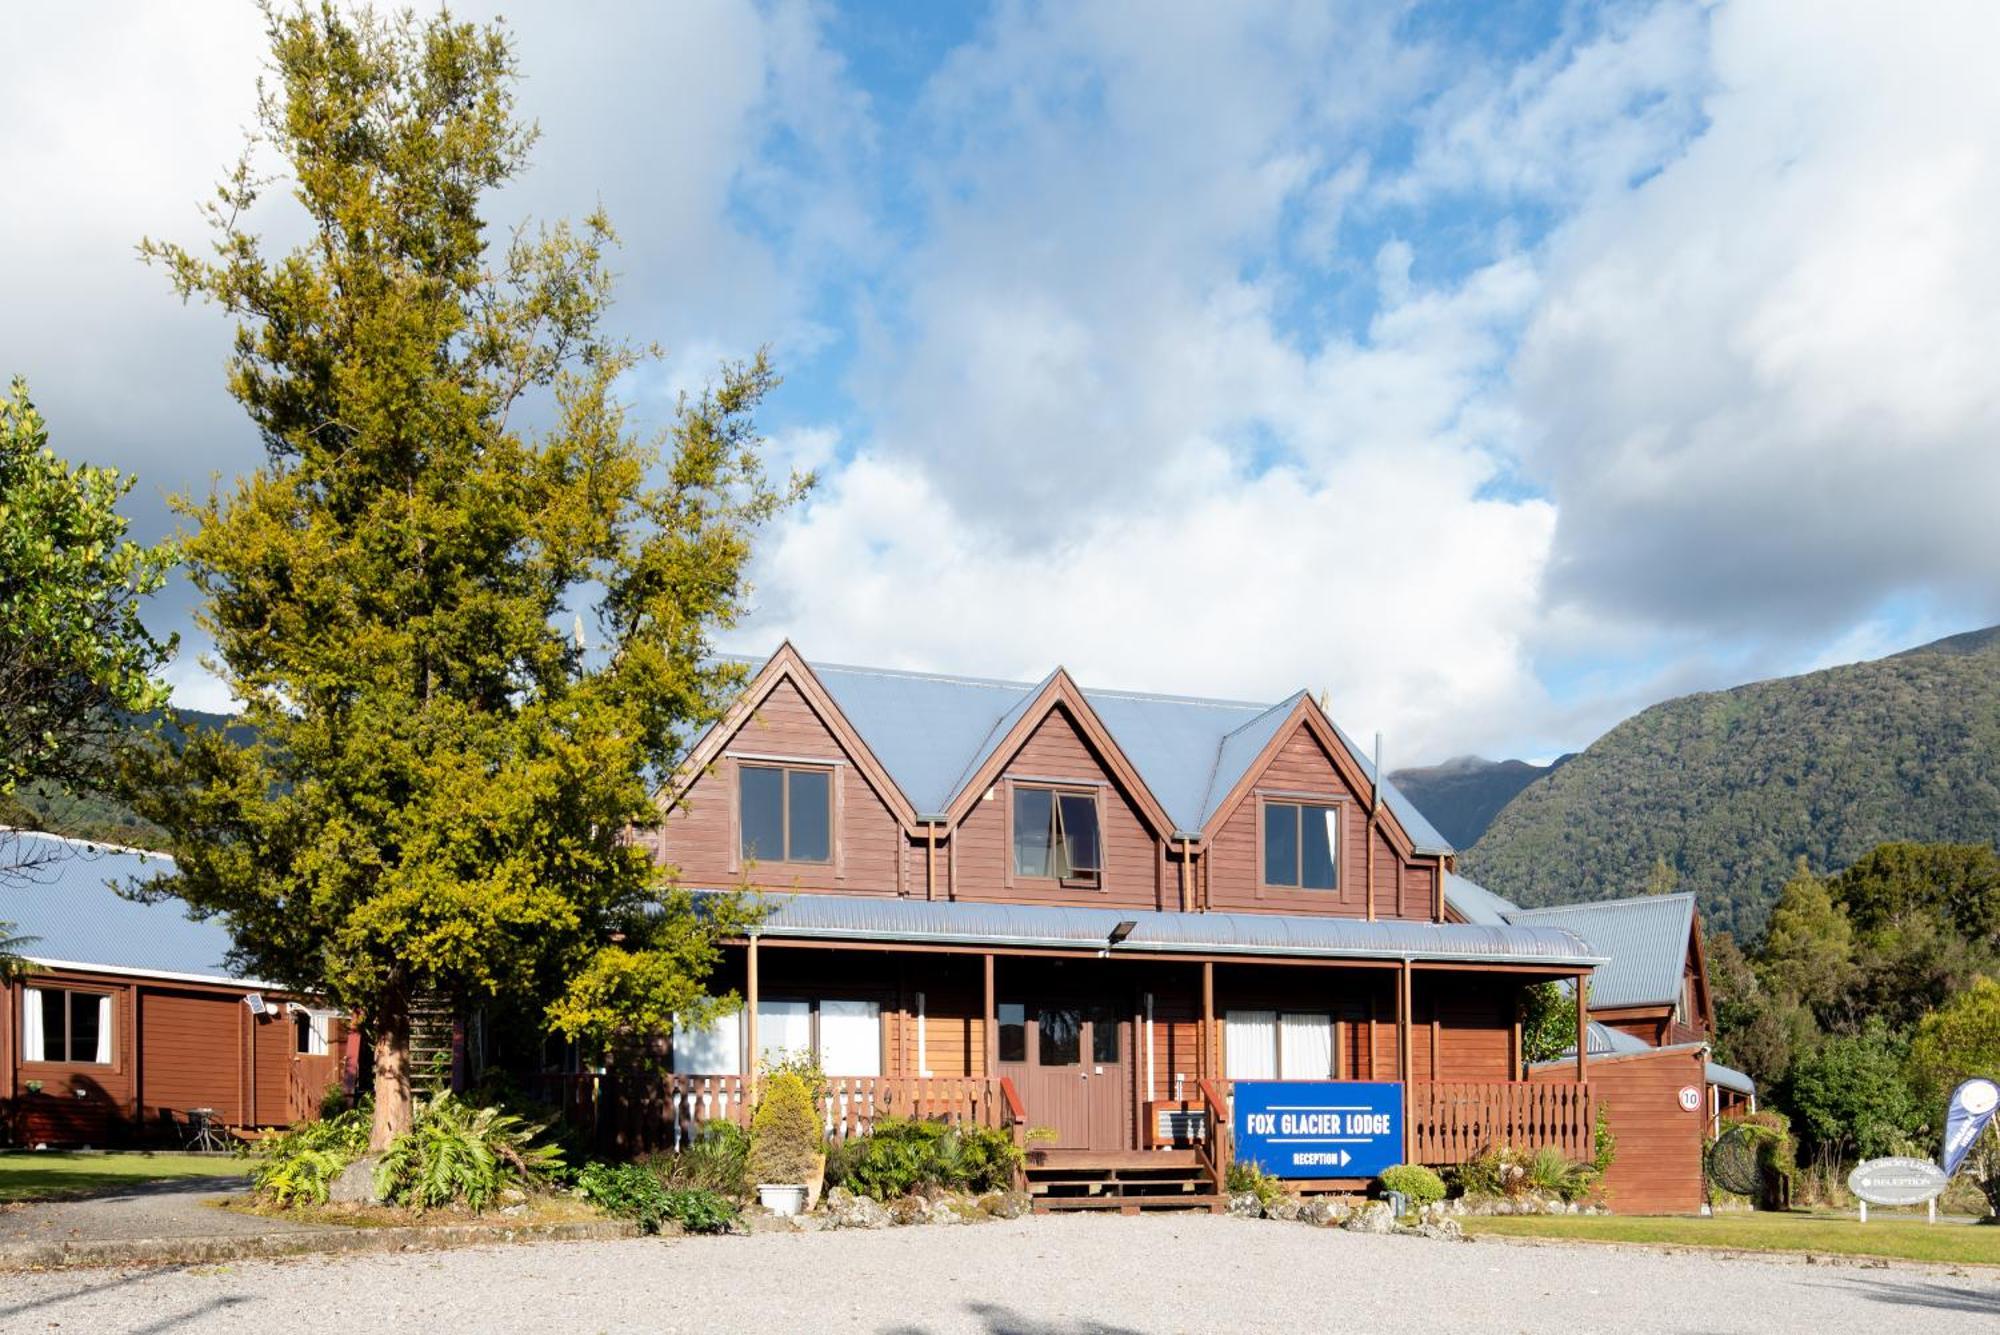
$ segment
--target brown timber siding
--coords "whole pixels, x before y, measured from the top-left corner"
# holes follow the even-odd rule
[[[1603,1181],[1611,1208],[1618,1214],[1697,1213],[1703,1202],[1703,1110],[1685,1111],[1678,1105],[1678,1091],[1685,1086],[1704,1087],[1700,1048],[1681,1051],[1664,1051],[1595,1059],[1589,1063],[1588,1076],[1600,1107],[1606,1109],[1609,1128],[1617,1140],[1615,1155]],[[1572,1080],[1575,1066],[1568,1062],[1534,1069],[1532,1080]]]
[[[956,847],[953,894],[964,899],[1145,908],[1161,907],[1160,847],[1136,806],[1088,744],[1064,706],[1057,706],[1043,719],[1004,768],[989,800],[981,795],[953,835]],[[1101,889],[1080,888],[1012,877],[1008,835],[1009,781],[1055,780],[1098,790],[1105,866]]]
[[[833,763],[834,847],[832,861],[822,864],[763,862],[754,869],[754,883],[770,889],[897,893],[903,834],[894,813],[852,761],[829,725],[789,680],[779,683],[725,746],[723,757],[692,784],[679,806],[665,817],[659,836],[659,860],[678,869],[684,881],[696,886],[731,886],[742,880],[734,811],[737,779],[731,752],[768,758],[787,757]],[[920,859],[914,870],[920,879],[923,870]]]

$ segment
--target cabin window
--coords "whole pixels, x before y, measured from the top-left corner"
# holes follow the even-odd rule
[[[739,809],[740,855],[746,861],[822,863],[830,861],[832,845],[831,772],[826,768],[789,767],[739,764]]]
[[[109,1064],[112,1059],[112,998],[109,994],[32,986],[23,991],[22,1061],[92,1064]]]
[[[1333,1017],[1325,1013],[1282,1013],[1270,1010],[1231,1010],[1225,1013],[1225,1069],[1229,1079],[1327,1080],[1335,1077]]]
[[[814,1063],[830,1077],[879,1077],[882,1063],[881,1006],[876,1000],[826,999],[760,999],[756,1010],[759,1065],[798,1061]],[[673,1037],[672,1064],[678,1074],[741,1075],[745,1027],[741,1012],[721,1017],[705,1028],[677,1030]]]
[[[1264,882],[1266,886],[1330,891],[1338,888],[1337,858],[1339,846],[1338,828],[1340,807],[1271,801],[1263,805]]]
[[[1026,1062],[1026,1009],[1023,1003],[1003,1003],[996,1006],[998,1060],[1004,1062]]]
[[[329,1053],[330,1024],[335,1012],[294,1006],[291,1013],[295,1034],[295,1054],[300,1055],[323,1056]]]
[[[1068,791],[1045,787],[1018,785],[1013,789],[1012,834],[1014,869],[1016,876],[1096,885],[1101,873],[1101,841],[1096,794],[1088,791]]]

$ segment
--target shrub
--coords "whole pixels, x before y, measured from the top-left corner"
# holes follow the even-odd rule
[[[1414,1209],[1419,1209],[1442,1200],[1445,1194],[1445,1185],[1439,1175],[1427,1167],[1417,1164],[1399,1164],[1386,1169],[1378,1179],[1383,1192],[1400,1192]]]
[[[326,1204],[331,1185],[342,1171],[367,1150],[373,1113],[372,1103],[364,1101],[360,1106],[317,1121],[297,1123],[284,1132],[264,1139],[253,1152],[257,1161],[250,1172],[254,1192],[281,1206]]]
[[[690,1142],[681,1151],[654,1155],[642,1160],[670,1190],[707,1191],[735,1201],[746,1197],[749,1189],[748,1164],[751,1140],[748,1132],[731,1121],[713,1120],[702,1125]]]
[[[823,1141],[819,1118],[807,1079],[794,1071],[783,1071],[768,1079],[752,1121],[750,1136],[749,1175],[758,1184],[805,1184],[816,1169]]]
[[[1231,1163],[1225,1180],[1227,1189],[1232,1194],[1249,1193],[1255,1196],[1261,1206],[1269,1206],[1285,1193],[1281,1179],[1266,1171],[1252,1160],[1235,1159]]]
[[[530,1187],[545,1181],[561,1164],[561,1151],[554,1146],[532,1144],[543,1128],[497,1107],[476,1107],[442,1090],[417,1107],[412,1129],[394,1140],[383,1155],[375,1176],[376,1193],[384,1200],[422,1210],[460,1204],[477,1212],[486,1208],[509,1186]]]
[[[606,1214],[635,1220],[646,1233],[658,1232],[663,1223],[675,1222],[691,1233],[726,1232],[736,1218],[735,1206],[716,1192],[702,1189],[670,1189],[653,1169],[640,1163],[612,1164],[591,1161],[576,1175],[577,1193]]]
[[[887,1117],[876,1120],[869,1136],[848,1141],[829,1156],[829,1179],[856,1193],[884,1201],[922,1191],[943,1190],[988,1191],[1010,1187],[1024,1155],[1004,1130],[989,1127],[948,1125],[939,1121]]]
[[[1570,1160],[1550,1146],[1527,1152],[1506,1146],[1489,1146],[1450,1171],[1456,1187],[1466,1196],[1517,1197],[1531,1193],[1555,1196],[1569,1203],[1589,1195],[1602,1175],[1598,1162],[1608,1164],[1614,1143],[1601,1125],[1597,1159],[1589,1163]]]

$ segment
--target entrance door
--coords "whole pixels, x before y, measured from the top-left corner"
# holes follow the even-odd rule
[[[1057,1149],[1122,1149],[1128,1147],[1127,1117],[1131,1093],[1126,1063],[1129,1023],[1112,1005],[1065,1002],[1001,1003],[998,1007],[1000,1072],[1013,1078],[1021,1090],[1031,1125],[1053,1130],[1056,1138],[1046,1144]]]

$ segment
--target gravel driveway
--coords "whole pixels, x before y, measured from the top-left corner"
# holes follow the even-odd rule
[[[1203,1331],[1374,1331],[1747,1332],[1992,1332],[2000,1328],[2000,1274],[1813,1265],[1593,1247],[1438,1243],[1205,1216],[1121,1218],[1066,1216],[953,1228],[545,1245],[152,1271],[85,1270],[0,1276],[0,1330],[120,1332],[205,1331],[646,1331],[975,1332],[998,1335]]]

